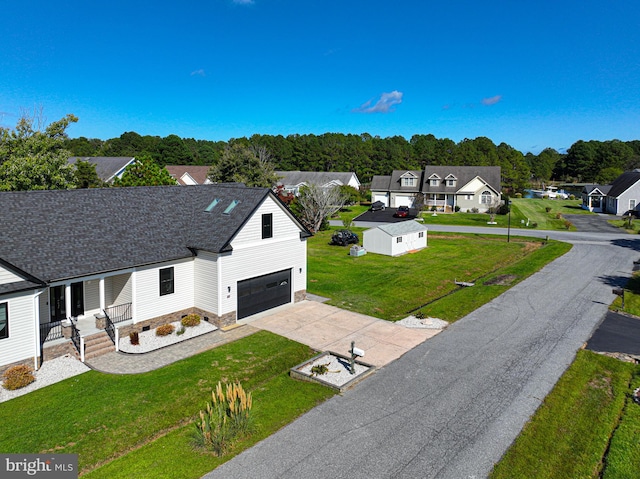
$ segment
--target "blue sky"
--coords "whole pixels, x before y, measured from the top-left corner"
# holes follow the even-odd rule
[[[537,152],[546,147],[565,149],[578,140],[640,139],[640,3],[635,0],[505,0],[391,1],[369,0],[304,0],[112,1],[108,2],[60,1],[3,2],[0,20],[0,125],[13,128],[22,111],[41,106],[49,123],[73,112],[80,120],[68,129],[69,136],[108,139],[132,130],[142,135],[177,136],[220,141],[255,134],[366,133],[382,136],[428,134],[457,141],[486,135],[497,144],[505,142],[520,150]]]

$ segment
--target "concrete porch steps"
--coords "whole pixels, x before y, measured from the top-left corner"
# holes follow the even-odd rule
[[[115,346],[105,331],[85,338],[85,360],[86,360],[98,357],[109,352],[115,351]]]

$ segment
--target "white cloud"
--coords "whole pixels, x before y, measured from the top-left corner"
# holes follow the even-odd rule
[[[254,0],[233,0],[234,5],[235,4],[242,5],[250,5],[255,3]]]
[[[502,97],[502,95],[498,95],[491,97],[482,99],[482,104],[486,106],[489,106],[494,105],[501,101]]]
[[[205,77],[206,75],[204,69],[197,69],[199,70],[192,71],[190,75],[193,76],[198,76]]]
[[[372,107],[373,99],[366,102],[359,107],[354,109],[353,112],[368,113],[387,113],[395,110],[394,106],[400,104],[402,101],[403,93],[396,90],[388,93],[382,93],[380,97]]]

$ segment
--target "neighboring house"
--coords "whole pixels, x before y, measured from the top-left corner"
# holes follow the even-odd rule
[[[197,185],[189,188],[173,186],[8,192],[0,193],[0,208],[3,212],[3,225],[0,235],[0,367],[18,363],[38,363],[47,347],[61,337],[61,325],[70,317],[78,322],[93,321],[96,314],[107,314],[122,334],[178,320],[185,314],[198,313],[219,327],[229,326],[250,315],[284,304],[302,300],[306,293],[306,239],[311,234],[268,189],[228,185]]]
[[[611,188],[611,185],[585,185],[581,193],[582,203],[582,208],[592,212],[601,213],[605,211],[606,207],[606,197]]]
[[[411,252],[417,251],[427,246],[427,226],[414,220],[400,222],[381,225],[371,229],[365,230],[363,234],[363,247],[367,252],[381,254],[391,256],[396,256]]]
[[[298,197],[301,188],[310,184],[315,184],[325,188],[330,188],[334,186],[340,186],[347,185],[359,190],[360,186],[360,182],[357,176],[354,172],[318,172],[296,171],[275,171],[278,178],[277,186],[285,193],[290,193]]]
[[[372,201],[383,201],[387,207],[413,206],[418,193],[422,193],[425,205],[429,208],[434,207],[439,211],[451,212],[455,210],[456,206],[463,211],[470,211],[476,209],[481,212],[486,212],[491,207],[500,203],[500,167],[482,166],[427,166],[424,171],[406,170],[394,170],[391,176],[374,176],[371,185]]]
[[[107,183],[112,183],[115,178],[121,178],[125,168],[135,162],[135,157],[72,157],[68,159],[68,163],[73,165],[78,161],[86,161],[92,164],[96,165],[96,173],[101,180]]]
[[[374,176],[371,183],[372,201],[382,201],[386,206],[391,207],[407,206],[412,207],[417,193],[420,192],[423,171],[415,170],[394,170],[391,176]]]
[[[193,185],[212,184],[208,177],[210,166],[179,165],[166,165],[165,168],[174,179],[181,185]]]
[[[582,208],[595,212],[602,212],[620,216],[631,210],[637,210],[640,205],[640,169],[633,169],[635,170],[625,172],[617,178],[609,185],[586,185],[581,192],[582,202]]]
[[[634,170],[625,172],[613,181],[607,194],[606,201],[606,212],[615,215],[621,215],[630,210],[636,210],[640,203],[640,168]]]

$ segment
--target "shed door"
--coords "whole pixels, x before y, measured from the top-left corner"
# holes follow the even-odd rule
[[[237,318],[241,319],[278,306],[291,302],[291,270],[289,269],[241,281],[237,285],[238,297]]]

